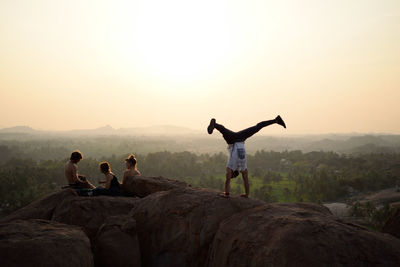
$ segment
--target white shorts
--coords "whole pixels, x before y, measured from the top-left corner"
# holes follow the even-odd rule
[[[228,146],[229,153],[228,164],[227,162],[227,167],[234,171],[236,170],[240,171],[244,171],[247,167],[246,158],[246,153],[244,145],[244,142],[238,142]]]

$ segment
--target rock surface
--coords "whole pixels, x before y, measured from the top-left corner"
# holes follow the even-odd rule
[[[400,238],[400,210],[398,207],[396,210],[385,224],[382,230],[382,232],[391,234],[392,235],[398,238]]]
[[[17,220],[6,223],[0,223],[0,260],[1,266],[13,267],[28,266],[55,267],[53,266],[66,267],[88,267],[93,266],[93,260],[89,240],[84,233],[79,227],[65,225],[44,220]]]
[[[347,223],[333,216],[326,210],[315,204],[292,203],[294,204],[269,204],[244,211],[236,214],[222,222],[213,242],[212,249],[208,260],[209,266],[334,266],[399,266],[400,260],[400,240],[388,235],[373,232],[359,226]]]
[[[108,217],[97,233],[95,251],[95,260],[96,266],[103,267],[113,266],[114,267],[130,267],[141,266],[140,251],[136,228],[136,221],[129,216],[125,215],[126,216],[118,216]]]
[[[400,240],[388,234],[372,232],[360,226],[346,222],[332,215],[327,208],[316,204],[295,203],[283,204],[268,204],[257,200],[238,197],[224,198],[219,196],[217,191],[206,189],[193,188],[182,182],[161,178],[163,177],[130,177],[124,186],[126,191],[144,198],[102,196],[98,197],[76,197],[67,190],[57,192],[35,202],[3,219],[0,225],[0,259],[10,259],[5,266],[16,266],[24,256],[34,263],[40,258],[44,262],[38,266],[91,266],[93,263],[92,256],[94,252],[96,266],[231,266],[400,266]],[[394,221],[398,225],[386,231],[398,232],[399,214]],[[86,260],[70,261],[71,255],[77,258],[86,257]],[[65,265],[56,263],[57,258],[62,258]],[[43,249],[50,251],[52,255],[44,254]],[[52,222],[30,219],[49,219]],[[26,243],[32,239],[37,243]],[[67,226],[57,222],[73,225]],[[48,260],[52,265],[46,265]]]
[[[119,197],[99,196],[97,197],[80,197],[68,198],[61,202],[55,209],[53,213],[52,220],[62,223],[79,226],[83,228],[89,239],[93,241],[100,227],[108,217],[118,215],[124,215],[128,214],[138,200],[137,198],[127,197]]]
[[[33,202],[30,204],[1,219],[0,222],[7,222],[20,219],[39,219],[50,220],[56,207],[64,200],[76,198],[69,188],[64,190],[58,191]]]
[[[169,179],[162,177],[154,177],[136,176],[128,177],[123,185],[123,190],[128,193],[136,196],[143,197],[153,193],[161,191],[165,191],[189,186],[185,182]]]
[[[143,266],[204,266],[206,260],[210,245],[221,221],[232,215],[241,211],[265,204],[264,202],[240,197],[223,198],[214,191],[203,189],[195,189],[187,187],[166,191],[158,192],[141,199],[132,211],[132,215],[135,219],[137,223],[138,234],[142,257]]]

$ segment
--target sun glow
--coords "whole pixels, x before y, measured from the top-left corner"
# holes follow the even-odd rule
[[[211,116],[230,123],[236,130],[280,113],[290,126],[286,132],[382,132],[399,133],[399,127],[392,121],[399,121],[400,78],[398,74],[400,69],[400,1],[327,1],[203,0],[107,0],[101,1],[85,0],[53,1],[45,0],[1,0],[0,5],[0,113],[10,115],[1,117],[0,126],[28,125],[36,128],[51,129],[93,128],[108,124],[114,127],[122,127],[170,124],[200,129]],[[127,115],[127,110],[134,111],[135,117]]]
[[[229,26],[229,19],[226,11],[229,7],[225,2],[203,1],[186,1],[176,0],[174,1],[145,1],[133,7],[136,15],[127,19],[125,24],[115,37],[119,41],[117,44],[120,55],[129,64],[139,66],[146,69],[140,70],[153,78],[174,80],[178,79],[191,81],[205,78],[223,67],[230,55],[232,45]]]

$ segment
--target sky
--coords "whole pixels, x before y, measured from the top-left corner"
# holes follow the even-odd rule
[[[211,117],[233,130],[239,130],[280,114],[288,126],[286,131],[276,125],[262,131],[263,134],[372,133],[389,133],[400,134],[400,45],[400,0],[327,0],[259,1],[179,0],[113,1],[0,0],[0,123],[0,127],[24,125],[43,130],[89,129],[109,125],[115,128],[142,127],[156,125],[175,125],[195,129],[205,129]]]

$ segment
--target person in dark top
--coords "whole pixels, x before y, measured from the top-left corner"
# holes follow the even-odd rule
[[[100,166],[100,170],[105,176],[105,180],[98,183],[104,184],[104,187],[97,187],[93,189],[77,189],[76,191],[79,196],[97,196],[101,195],[114,196],[121,196],[122,194],[120,186],[120,184],[117,177],[111,172],[111,168],[109,163],[107,162],[103,162],[98,166]]]

